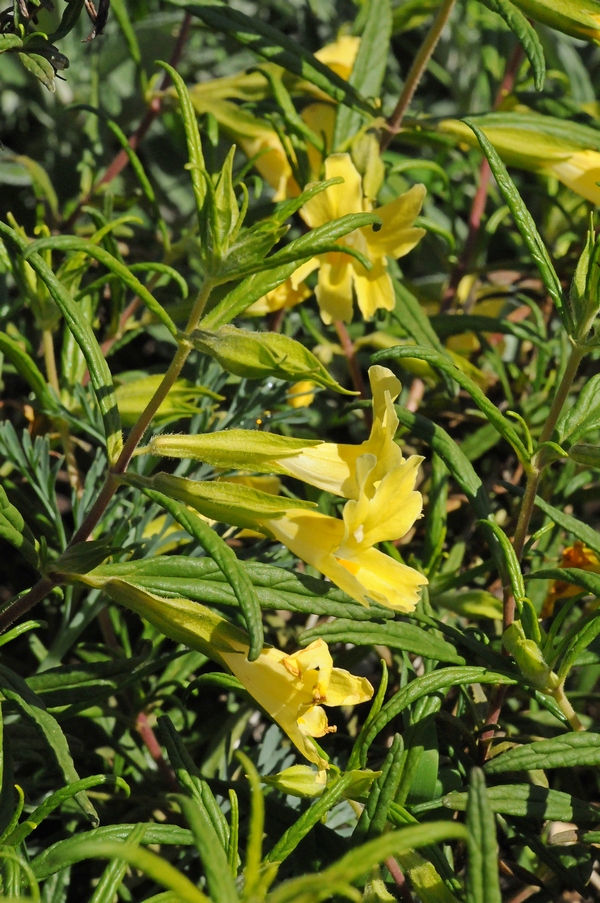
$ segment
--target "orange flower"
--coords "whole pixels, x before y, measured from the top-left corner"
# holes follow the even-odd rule
[[[572,547],[568,547],[562,552],[561,568],[576,568],[600,574],[600,561],[594,552],[580,541],[576,541]],[[544,603],[541,613],[542,618],[552,616],[555,604],[557,600],[571,597],[582,591],[583,588],[562,580],[554,580]]]

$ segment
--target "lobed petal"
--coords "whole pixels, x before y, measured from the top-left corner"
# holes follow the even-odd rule
[[[347,323],[351,322],[353,313],[352,276],[353,270],[348,255],[333,252],[325,255],[321,260],[317,287],[315,292],[324,324],[328,324],[336,320],[341,320]]]
[[[370,321],[378,309],[383,309],[390,311],[394,309],[396,301],[392,280],[387,270],[385,257],[372,255],[373,248],[370,244],[368,249],[373,265],[371,270],[367,270],[357,261],[353,261],[353,281],[359,308],[364,319]],[[422,232],[424,230],[412,230]]]
[[[420,213],[426,193],[425,185],[417,184],[390,203],[378,208],[374,212],[382,221],[382,227],[376,232],[370,227],[365,227],[361,230],[366,237],[371,254],[375,256],[389,256],[395,258],[403,256],[411,250],[425,234],[425,230],[413,227],[414,220]]]

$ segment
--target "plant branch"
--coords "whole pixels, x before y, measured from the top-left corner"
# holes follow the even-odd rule
[[[444,0],[436,15],[429,31],[415,58],[407,76],[402,92],[395,108],[387,123],[387,128],[381,139],[380,150],[385,151],[392,139],[400,130],[404,116],[410,104],[451,13],[454,6],[455,0]]]

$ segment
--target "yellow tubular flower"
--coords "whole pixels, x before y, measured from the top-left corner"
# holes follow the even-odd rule
[[[309,738],[320,737],[336,729],[329,726],[322,706],[356,705],[372,698],[373,688],[368,680],[335,667],[326,642],[320,638],[302,650],[290,655],[272,647],[265,647],[254,662],[248,662],[249,642],[246,633],[203,605],[183,598],[163,598],[118,577],[94,582],[94,572],[86,579],[90,584],[103,588],[114,601],[135,612],[173,640],[203,653],[218,663],[226,666],[240,681],[251,696],[280,726],[303,755],[323,770],[328,765]]]
[[[313,511],[291,509],[281,518],[264,520],[263,525],[277,539],[301,559],[312,565],[358,602],[368,607],[370,600],[400,612],[413,611],[419,600],[419,587],[429,582],[422,574],[372,547],[379,541],[402,539],[422,512],[422,496],[414,488],[421,458],[414,456],[376,481],[379,469],[376,457],[368,453],[360,456],[356,463],[357,499],[346,502],[341,520]]]
[[[399,258],[411,251],[425,233],[423,229],[415,228],[413,224],[421,209],[426,192],[424,185],[416,185],[395,200],[373,211],[382,221],[382,227],[376,232],[369,226],[355,231],[339,240],[338,244],[352,247],[364,254],[373,264],[369,272],[359,261],[344,253],[330,252],[310,261],[296,272],[296,278],[300,280],[319,267],[319,275],[316,295],[324,323],[330,323],[334,320],[352,321],[353,288],[362,316],[370,320],[378,309],[392,310],[395,305],[393,285],[387,269],[387,257]],[[341,176],[345,183],[332,186],[309,200],[299,211],[309,228],[315,228],[345,215],[369,210],[371,205],[364,196],[360,177],[349,154],[333,154],[325,160],[325,179]]]
[[[597,183],[600,182],[600,153],[595,150],[578,150],[564,160],[555,162],[545,170],[551,174],[577,194],[596,205],[600,205],[600,188]]]
[[[326,642],[319,638],[303,650],[289,656],[275,648],[265,649],[254,663],[247,660],[248,646],[228,639],[232,651],[219,650],[220,657],[258,703],[280,726],[305,757],[323,770],[327,764],[309,738],[319,738],[337,729],[328,725],[327,716],[322,706],[353,705],[370,700],[374,690],[367,679],[353,676],[346,670],[335,668]]]
[[[280,467],[291,476],[324,490],[347,498],[358,499],[359,493],[356,470],[359,458],[366,453],[377,458],[372,478],[374,483],[379,481],[393,470],[403,469],[411,471],[417,467],[422,459],[413,456],[406,461],[394,441],[398,420],[393,403],[400,393],[401,383],[388,368],[377,365],[369,368],[369,376],[373,398],[373,423],[369,438],[358,445],[328,443],[324,442],[304,449],[297,454],[279,460]]]
[[[248,307],[244,312],[244,316],[262,316],[283,309],[287,309],[297,305],[310,296],[312,292],[304,283],[295,279],[295,273],[287,280]]]

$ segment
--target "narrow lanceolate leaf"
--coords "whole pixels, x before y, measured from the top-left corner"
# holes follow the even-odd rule
[[[0,485],[0,536],[20,551],[26,559],[33,567],[37,567],[39,563],[35,539],[19,511],[9,500],[3,487]]]
[[[465,660],[451,644],[412,623],[396,622],[384,625],[372,624],[368,626],[360,626],[349,620],[339,619],[332,623],[322,625],[305,631],[301,636],[300,641],[301,645],[307,645],[314,640],[321,637],[329,643],[351,643],[355,645],[380,645],[409,652],[430,659],[457,664],[465,664]]]
[[[263,22],[256,16],[251,17],[218,0],[206,0],[206,2],[189,2],[189,0],[168,0],[174,5],[185,8],[189,13],[202,19],[211,30],[224,32],[266,59],[276,63],[297,77],[307,80],[336,101],[377,116],[377,110],[351,86],[296,41]]]
[[[466,828],[458,823],[447,821],[415,825],[385,834],[381,837],[355,848],[323,872],[292,879],[278,886],[269,896],[270,903],[290,903],[295,900],[300,900],[304,903],[315,903],[337,894],[341,888],[345,891],[345,896],[356,899],[351,893],[350,884],[361,876],[369,873],[374,866],[385,861],[389,857],[445,840],[456,839],[465,840],[467,836]]]
[[[485,134],[472,120],[464,119],[465,123],[473,130],[490,167],[506,203],[541,275],[544,284],[557,309],[565,328],[569,330],[571,324],[568,310],[565,304],[561,285],[547,250],[539,234],[533,218],[524,203],[505,166],[497,152]]]
[[[525,589],[523,576],[519,562],[513,546],[508,537],[499,525],[490,520],[483,519],[478,522],[482,528],[491,532],[495,537],[502,551],[504,567],[502,573],[503,585],[510,584],[513,595],[518,602],[525,597]]]
[[[100,566],[88,576],[102,581],[110,577],[120,577],[148,591],[159,595],[184,597],[193,601],[216,605],[234,606],[239,604],[233,590],[217,564],[210,558],[194,558],[182,555],[174,556],[170,555]],[[244,567],[253,585],[261,607],[270,610],[279,609],[339,618],[351,616],[353,621],[366,621],[376,617],[380,619],[393,619],[394,614],[391,610],[372,604],[370,609],[365,608],[329,582],[305,575],[296,574],[282,568],[257,562],[245,562]]]
[[[413,358],[424,360],[436,369],[449,376],[465,390],[503,438],[512,446],[523,464],[528,464],[530,456],[523,442],[509,420],[502,415],[496,406],[487,397],[474,381],[455,366],[446,356],[431,348],[409,345],[411,346],[396,346],[378,352],[372,356],[372,360],[377,363],[388,359],[399,360],[406,358]]]
[[[578,766],[595,766],[600,764],[600,734],[587,732],[574,732],[559,736],[550,740],[541,740],[511,749],[489,760],[484,767],[485,774],[496,774],[523,770],[564,768]]]
[[[577,395],[574,404],[565,406],[556,428],[559,443],[567,442],[572,443],[584,437],[587,433],[600,428],[600,373],[587,380]]]
[[[438,670],[415,679],[406,687],[397,692],[383,707],[372,723],[362,747],[363,765],[369,747],[380,731],[382,731],[390,721],[420,698],[431,695],[452,686],[480,683],[517,684],[516,678],[480,667],[452,667]]]
[[[11,363],[22,378],[26,380],[38,401],[47,411],[54,411],[58,408],[56,402],[48,390],[45,378],[33,360],[18,342],[11,338],[5,332],[0,332],[0,351]]]
[[[67,784],[76,783],[79,778],[72,759],[65,736],[57,721],[47,710],[43,702],[29,687],[25,681],[12,671],[0,664],[0,689],[4,697],[8,699],[18,708],[40,735],[56,762]],[[81,790],[74,796],[90,821],[96,826],[99,822],[98,816],[85,791]]]
[[[50,248],[56,250],[84,252],[102,264],[124,284],[128,286],[146,305],[149,309],[174,337],[177,336],[177,328],[162,306],[126,265],[122,263],[108,251],[93,241],[72,236],[55,236],[57,237],[44,238],[32,243],[25,257],[33,267],[31,255]]]
[[[350,787],[354,779],[354,775],[351,771],[330,782],[324,794],[307,810],[300,817],[282,836],[265,858],[269,862],[282,862],[291,854],[301,841],[310,831],[314,826],[318,824],[328,811],[342,799],[346,790]]]
[[[88,321],[81,313],[68,292],[40,254],[32,253],[28,258],[28,262],[47,287],[53,299],[61,311],[67,325],[79,347],[85,359],[101,413],[105,430],[109,463],[114,465],[122,449],[121,426],[111,373],[96,338]],[[26,255],[30,247],[29,243],[8,226],[0,222],[0,232],[9,244],[13,245],[22,256]]]
[[[556,580],[568,583],[587,591],[587,592],[600,597],[600,575],[577,568],[544,568],[533,572],[525,576],[525,580],[534,580],[538,579],[549,580]]]
[[[518,39],[530,63],[534,77],[534,83],[536,90],[541,91],[544,85],[546,67],[543,49],[536,32],[526,16],[509,0],[481,0],[487,7],[502,17],[505,22]]]
[[[90,842],[110,841],[121,844],[125,843],[137,825],[129,823],[125,824],[102,826],[91,831],[79,833],[52,845],[39,854],[31,863],[33,872],[39,882],[62,870],[86,858],[85,845]],[[168,846],[193,846],[194,839],[191,831],[173,825],[148,823],[144,826],[144,832],[139,842],[147,845],[156,844]]]
[[[402,775],[405,758],[404,744],[401,735],[396,734],[382,766],[380,776],[375,780],[368,797],[367,801],[354,832],[357,838],[376,837],[383,833],[387,821],[389,808],[395,797]]]
[[[177,71],[171,66],[163,62],[159,62],[160,66],[168,72],[175,86],[178,96],[180,108],[185,130],[189,161],[188,166],[190,173],[200,225],[202,230],[202,221],[201,212],[206,194],[205,175],[205,166],[201,142],[196,115],[185,83]]]
[[[467,903],[502,903],[498,874],[498,847],[494,814],[489,802],[483,772],[478,767],[471,770],[469,790],[467,800],[467,828],[469,832],[469,838],[467,843],[468,855],[466,882],[466,895]]]
[[[238,903],[238,897],[232,875],[230,871],[226,853],[212,824],[209,816],[204,807],[197,801],[181,795],[176,795],[176,799],[192,831],[197,848],[199,853],[211,900],[215,903]]]
[[[574,536],[598,554],[600,554],[600,533],[582,522],[578,519],[561,511],[561,510],[551,505],[539,496],[536,496],[535,503],[536,507],[540,508],[553,522]]]
[[[195,538],[210,557],[214,560],[233,589],[244,617],[250,638],[249,661],[255,661],[263,649],[264,637],[260,606],[254,587],[242,564],[237,558],[234,552],[208,524],[192,512],[183,504],[159,492],[144,488],[144,492],[153,501],[165,508],[179,524]]]
[[[369,0],[367,17],[359,49],[348,83],[368,99],[379,97],[387,63],[392,26],[392,14],[390,0]],[[334,149],[344,149],[345,143],[356,134],[361,124],[361,117],[346,105],[338,107],[333,140]]]
[[[3,839],[3,844],[17,846],[22,843],[37,826],[64,802],[79,793],[95,787],[107,784],[115,785],[125,791],[126,796],[129,796],[130,790],[128,785],[122,778],[109,775],[95,775],[80,780],[52,794],[28,816],[28,818]]]
[[[487,789],[487,796],[490,808],[493,812],[511,816],[589,824],[600,821],[600,811],[572,795],[533,784],[509,784]],[[468,792],[456,791],[446,795],[439,800],[416,807],[414,812],[434,808],[435,804],[458,811],[466,811],[468,804]]]

